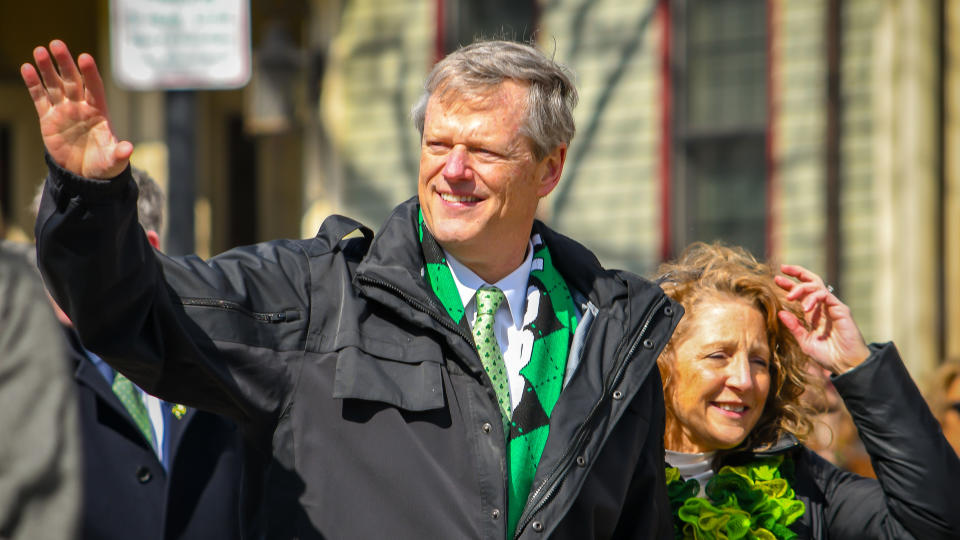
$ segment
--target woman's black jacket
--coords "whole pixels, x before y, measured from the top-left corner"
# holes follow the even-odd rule
[[[940,428],[902,362],[894,344],[871,346],[871,355],[861,366],[831,379],[851,414],[877,474],[877,480],[859,476],[839,469],[796,441],[792,436],[784,436],[775,447],[764,452],[735,453],[724,459],[722,465],[749,461],[751,456],[783,454],[794,459],[795,469],[794,491],[806,506],[806,513],[790,527],[802,538],[839,540],[902,539],[934,540],[960,538],[960,460],[943,436]]]

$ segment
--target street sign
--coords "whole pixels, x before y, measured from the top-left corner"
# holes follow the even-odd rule
[[[113,74],[119,84],[130,89],[145,90],[203,89],[221,89],[242,87],[249,81],[251,70],[250,18],[249,0],[110,0],[111,25],[110,30]]]

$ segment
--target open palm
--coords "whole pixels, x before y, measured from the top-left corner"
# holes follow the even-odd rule
[[[840,374],[862,363],[869,356],[869,351],[856,324],[853,319],[849,307],[842,303],[824,284],[819,276],[803,267],[792,265],[782,265],[781,270],[800,281],[795,281],[783,276],[776,276],[775,281],[787,294],[787,299],[799,302],[803,311],[803,322],[786,310],[778,314],[780,319],[796,339],[804,353],[834,374]]]
[[[50,156],[61,166],[72,173],[89,178],[106,179],[116,176],[126,168],[133,148],[131,143],[117,140],[110,125],[105,99],[103,83],[93,58],[87,54],[81,54],[76,64],[64,42],[55,39],[50,45],[50,52],[39,46],[34,51],[35,66],[25,63],[21,68],[21,74],[38,114],[43,141]],[[59,72],[54,66],[55,59]]]

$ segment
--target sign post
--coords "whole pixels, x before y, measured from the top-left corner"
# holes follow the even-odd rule
[[[194,219],[196,155],[196,90],[230,89],[244,86],[249,81],[251,72],[250,17],[249,0],[111,0],[111,47],[113,74],[119,85],[134,90],[165,90],[165,136],[168,149],[168,210],[166,251],[175,256],[194,252]]]

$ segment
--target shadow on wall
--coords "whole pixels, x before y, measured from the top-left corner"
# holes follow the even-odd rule
[[[564,181],[560,183],[554,195],[554,206],[556,213],[561,213],[567,203],[572,186],[576,183],[583,158],[592,149],[591,144],[600,128],[605,111],[628,67],[642,50],[642,43],[648,28],[655,15],[660,0],[650,0],[648,7],[639,18],[631,39],[625,41],[620,50],[616,67],[609,73],[601,86],[603,89],[595,103],[590,104],[591,108],[590,120],[585,129],[578,129],[577,139],[579,143],[574,145],[565,170]],[[566,58],[575,58],[580,55],[585,32],[585,24],[590,9],[595,7],[596,3],[588,0],[584,0],[573,18],[574,24],[571,45]]]

